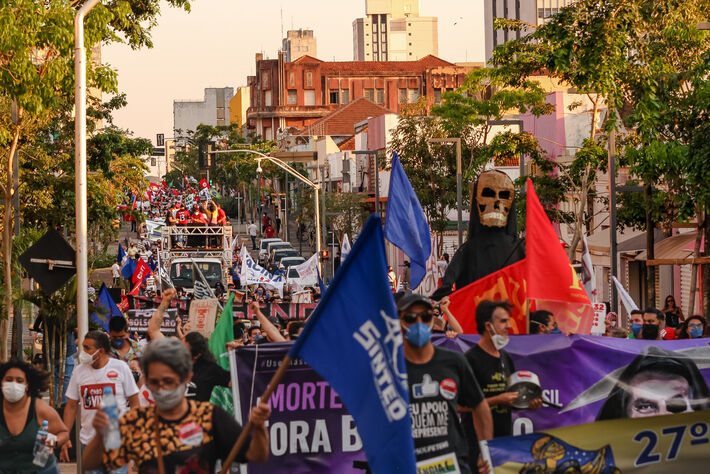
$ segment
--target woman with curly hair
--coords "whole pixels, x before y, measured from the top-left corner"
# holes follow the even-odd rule
[[[0,415],[0,472],[54,474],[60,473],[55,458],[52,454],[42,468],[33,464],[33,450],[38,431],[43,421],[48,420],[48,432],[56,436],[56,445],[62,445],[68,440],[69,432],[56,411],[40,398],[40,393],[47,388],[47,375],[24,361],[12,360],[0,365],[0,380],[2,384],[1,396],[3,409]],[[47,445],[53,447],[55,442],[47,440]]]

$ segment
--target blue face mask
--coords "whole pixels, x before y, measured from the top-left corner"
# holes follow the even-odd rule
[[[562,331],[557,327],[556,327],[550,331],[550,334],[562,334]]]
[[[408,327],[405,336],[408,342],[414,346],[420,348],[427,344],[431,337],[431,328],[427,325],[420,321]]]
[[[700,327],[694,327],[690,329],[690,334],[691,338],[698,338],[702,337],[703,333],[703,329]]]
[[[639,335],[642,328],[642,325],[637,323],[632,323],[631,328],[631,330],[635,337]]]

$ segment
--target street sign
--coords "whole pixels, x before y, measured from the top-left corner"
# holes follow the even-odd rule
[[[161,133],[156,135],[156,146],[158,147],[162,147],[165,145],[164,141],[164,134]]]
[[[165,156],[165,148],[153,148],[151,156]]]
[[[75,258],[75,250],[66,242],[61,234],[53,229],[51,229],[19,257],[20,262],[27,272],[40,286],[46,295],[51,295],[61,287],[76,273]]]

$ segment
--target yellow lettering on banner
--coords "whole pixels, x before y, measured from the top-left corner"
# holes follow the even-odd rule
[[[580,282],[576,271],[572,265],[571,263],[569,266],[571,270],[573,283],[572,284],[569,288],[575,290],[584,291],[580,284]]]

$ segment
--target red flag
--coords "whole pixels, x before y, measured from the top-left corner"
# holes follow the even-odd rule
[[[199,183],[202,189],[208,189],[210,186],[206,178],[203,178]]]
[[[121,301],[117,306],[121,312],[124,312],[129,309],[129,304],[128,299],[125,295],[121,295]]]
[[[526,260],[524,259],[501,269],[462,288],[449,295],[450,302],[450,310],[462,326],[465,334],[473,334],[477,333],[475,314],[476,307],[480,301],[485,300],[508,301],[513,307],[511,313],[510,325],[512,334],[527,334],[527,322],[526,273]]]
[[[132,281],[135,285],[135,283],[142,283],[148,275],[150,275],[152,272],[149,266],[141,259],[139,259],[138,263],[134,272],[132,276]]]
[[[134,286],[132,290],[127,294],[136,296],[139,295],[140,287],[142,285],[142,281],[138,281]]]
[[[549,219],[546,214],[537,196],[530,179],[527,179],[526,249],[527,271],[527,297],[535,302],[535,309],[547,309],[554,313],[561,330],[571,333],[589,333],[594,315],[589,298],[580,282],[576,271],[572,266]]]
[[[162,183],[161,184],[163,189],[167,189],[168,187],[165,181],[166,180],[162,180]]]

